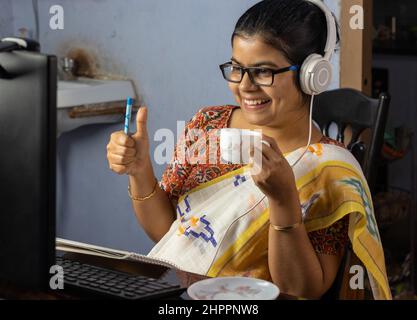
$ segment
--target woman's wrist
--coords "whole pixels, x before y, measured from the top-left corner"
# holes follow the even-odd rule
[[[141,168],[133,174],[129,174],[129,191],[132,196],[140,198],[145,196],[154,191],[155,187],[155,182],[157,182],[157,179],[154,174],[152,165],[150,160],[145,160],[145,162]]]
[[[300,203],[299,202],[299,194],[297,189],[295,185],[292,187],[282,188],[286,191],[280,190],[275,193],[276,194],[268,195],[268,199],[269,203],[274,205],[275,206],[280,207],[284,207],[296,204]]]
[[[145,177],[154,176],[152,163],[150,158],[145,158],[140,164],[137,168],[135,168],[134,172],[128,174],[128,176],[134,179],[140,178],[142,181],[143,177]]]
[[[132,195],[130,184],[130,182],[129,181],[128,190],[128,194],[130,198],[134,201],[145,201],[151,198],[155,195],[157,190],[158,181],[155,177],[155,181],[154,186],[152,192],[144,196],[136,196]]]
[[[281,226],[285,227],[286,226],[294,225],[301,222],[302,220],[301,206],[298,197],[298,193],[297,196],[293,196],[289,197],[284,201],[273,199],[268,199],[269,203],[270,218],[270,222],[272,225]]]

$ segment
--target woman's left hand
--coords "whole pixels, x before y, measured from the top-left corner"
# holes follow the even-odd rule
[[[295,180],[292,168],[289,164],[279,148],[275,140],[271,137],[262,134],[262,140],[268,143],[271,146],[269,146],[262,142],[262,152],[258,147],[256,151],[252,146],[250,155],[252,160],[250,162],[253,166],[252,177],[255,183],[268,198],[271,201],[282,204],[287,202],[296,195],[298,196],[298,192],[295,184]]]

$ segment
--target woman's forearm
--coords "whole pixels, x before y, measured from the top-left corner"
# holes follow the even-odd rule
[[[141,201],[132,200],[132,203],[137,219],[147,234],[153,241],[158,242],[168,231],[175,219],[175,211],[165,191],[162,190],[157,183],[156,187],[155,194],[147,200]],[[144,197],[152,193],[156,180],[151,163],[150,160],[142,172],[134,177],[129,175],[129,180],[131,188],[131,192],[134,197]]]
[[[310,241],[304,225],[301,225],[296,228],[286,231],[278,231],[269,227],[269,244],[268,257],[269,267],[273,282],[277,284],[282,292],[296,296],[308,298],[318,298],[326,291],[323,270],[317,255]],[[301,221],[301,209],[298,200],[293,199],[284,206],[270,202],[270,220],[272,225],[288,226]]]

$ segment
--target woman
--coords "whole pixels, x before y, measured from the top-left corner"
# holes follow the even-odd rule
[[[371,274],[374,296],[378,298],[390,298],[379,236],[375,225],[368,187],[359,166],[351,154],[337,142],[323,136],[317,128],[311,126],[310,118],[312,99],[300,77],[300,69],[307,57],[315,53],[323,56],[327,38],[327,21],[322,9],[312,2],[303,0],[260,1],[239,19],[232,37],[232,60],[220,67],[239,106],[219,106],[203,108],[187,123],[182,141],[178,143],[171,163],[167,167],[159,184],[154,176],[149,153],[149,143],[146,127],[147,108],[140,108],[137,117],[137,132],[130,138],[120,131],[111,135],[107,155],[110,167],[116,173],[129,175],[129,192],[137,218],[150,238],[158,243],[150,254],[156,257],[170,259],[189,271],[210,276],[240,275],[265,279],[276,283],[283,293],[309,298],[319,298],[328,291],[335,279],[347,243],[351,241],[355,251],[365,264]],[[207,151],[210,147],[206,139],[196,141],[191,133],[195,129],[203,130],[208,136],[217,137],[220,128],[262,129],[262,163],[256,175],[246,169],[257,165],[224,164],[219,161],[219,150],[215,151],[217,164],[191,162],[192,155],[183,157],[182,146],[192,150]],[[370,262],[375,255],[380,258],[376,263]],[[366,248],[376,247],[376,253]],[[358,245],[360,238],[365,247]],[[251,155],[258,151],[252,148]]]

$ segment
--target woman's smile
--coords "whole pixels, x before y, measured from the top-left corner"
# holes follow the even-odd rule
[[[261,99],[248,99],[242,98],[241,105],[241,107],[245,109],[245,111],[252,112],[260,112],[271,106],[272,102],[272,100],[267,98]]]

